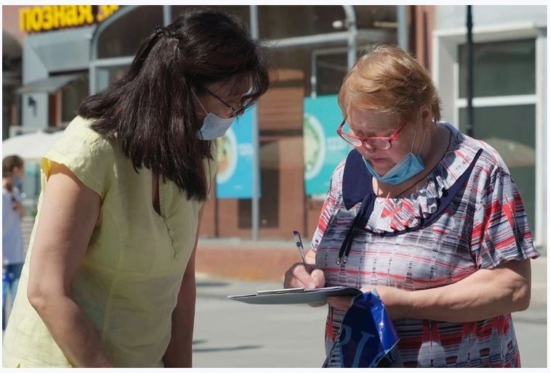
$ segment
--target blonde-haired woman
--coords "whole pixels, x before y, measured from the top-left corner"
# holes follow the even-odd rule
[[[360,288],[364,293],[376,289],[393,320],[400,338],[398,346],[404,367],[520,367],[520,355],[510,313],[527,309],[530,301],[530,260],[539,256],[534,247],[521,196],[506,166],[496,151],[485,143],[462,134],[451,124],[440,121],[440,102],[430,75],[414,58],[398,47],[380,46],[360,58],[345,78],[339,96],[339,104],[345,118],[337,130],[341,137],[355,148],[333,173],[331,183],[312,242],[312,248],[307,254],[308,268],[296,263],[286,272],[285,287],[317,287],[343,285]],[[343,318],[350,305],[350,298],[334,297],[329,300],[325,339],[327,352],[326,366],[342,366],[338,335]]]

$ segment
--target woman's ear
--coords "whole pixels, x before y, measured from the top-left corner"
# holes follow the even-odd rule
[[[421,107],[420,111],[420,115],[422,124],[426,126],[433,123],[433,116],[431,108],[429,105],[425,105]]]

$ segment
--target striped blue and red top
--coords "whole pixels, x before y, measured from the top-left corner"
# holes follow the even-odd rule
[[[480,269],[490,269],[508,261],[537,257],[521,196],[506,166],[496,151],[487,144],[464,135],[448,123],[440,122],[452,131],[449,149],[438,166],[430,173],[425,184],[414,194],[401,198],[376,198],[366,229],[355,234],[347,262],[340,265],[336,264],[342,243],[360,207],[361,201],[348,210],[344,205],[342,187],[345,162],[339,164],[332,175],[331,183],[312,242],[318,268],[324,270],[327,286],[345,285],[359,288],[368,285],[392,286],[412,291],[449,285],[467,277]],[[395,325],[401,339],[398,345],[405,367],[520,367],[520,358],[511,315],[505,314],[494,318],[467,323],[455,323],[413,319],[397,320]],[[480,147],[482,151],[467,181],[444,211],[429,225],[397,235],[385,234],[417,227],[431,214],[437,211],[439,201],[446,192],[469,167]],[[339,331],[344,313],[329,306],[325,335],[326,348],[330,366],[339,366],[339,348],[333,345]]]

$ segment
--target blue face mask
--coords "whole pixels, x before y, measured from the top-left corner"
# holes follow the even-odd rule
[[[212,113],[208,113],[204,119],[203,124],[201,128],[198,132],[199,139],[204,140],[212,140],[221,137],[223,137],[233,122],[235,118],[233,117],[225,119],[219,117]]]
[[[378,181],[392,185],[398,185],[410,179],[424,170],[425,166],[421,157],[412,153],[412,150],[416,136],[416,131],[413,140],[413,144],[411,147],[411,151],[387,172],[383,175],[379,175],[373,168],[367,160],[363,158],[363,160],[368,170]],[[419,152],[420,153],[423,147],[425,137],[424,136],[421,148]]]
[[[202,140],[213,140],[220,137],[223,137],[235,119],[235,117],[226,118],[226,119],[218,117],[218,116],[211,112],[209,112],[204,119],[201,129],[197,132],[197,136]],[[202,104],[194,92],[192,90],[193,96],[194,94],[205,113],[207,111]]]

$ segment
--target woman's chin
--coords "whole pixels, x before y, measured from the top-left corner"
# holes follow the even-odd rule
[[[378,175],[383,176],[390,170],[386,167],[377,166],[373,165],[373,169],[375,170]]]

